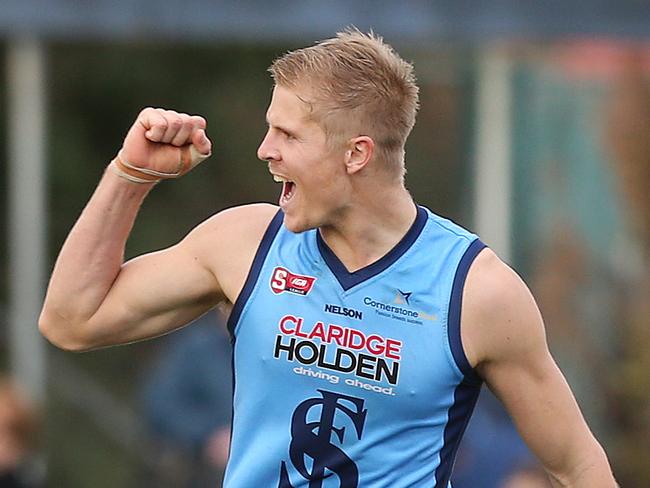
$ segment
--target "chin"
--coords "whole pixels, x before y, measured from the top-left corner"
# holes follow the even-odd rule
[[[298,234],[312,229],[314,227],[311,227],[297,223],[292,222],[285,219],[284,224],[285,226],[290,232]]]
[[[309,223],[302,219],[290,216],[285,213],[284,218],[284,224],[285,228],[291,232],[296,233],[301,233],[315,228],[317,227],[313,225],[309,225]]]

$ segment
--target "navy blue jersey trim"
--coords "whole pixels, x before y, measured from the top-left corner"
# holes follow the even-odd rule
[[[444,431],[444,443],[440,453],[440,463],[435,472],[435,477],[436,483],[434,488],[447,488],[451,476],[456,455],[460,442],[468,424],[477,401],[480,391],[481,386],[473,384],[461,383],[457,387],[454,393],[454,403],[450,408],[448,414],[448,421]]]
[[[400,242],[385,255],[377,261],[365,267],[353,272],[349,272],[338,258],[321,237],[320,232],[317,232],[317,244],[321,255],[328,266],[344,290],[346,291],[358,284],[363,282],[382,272],[390,266],[410,248],[419,236],[423,229],[428,219],[428,212],[422,207],[418,206],[416,218],[412,225]]]
[[[284,215],[281,209],[277,211],[265,232],[256,253],[243,288],[236,300],[227,323],[227,327],[232,340],[234,340],[234,330],[244,307],[257,282],[262,266],[274,239],[283,222]]]
[[[231,370],[232,389],[231,406],[230,428],[229,437],[229,445],[232,445],[234,421],[235,412],[234,405],[234,400],[236,384],[235,373],[235,340],[233,335],[231,334],[232,343],[231,366],[230,364]],[[229,449],[226,465],[228,467],[232,450]],[[225,471],[224,474],[225,477]]]
[[[463,255],[457,268],[452,287],[448,317],[448,337],[453,357],[457,365],[468,381],[475,383],[480,383],[481,379],[469,362],[465,354],[461,338],[461,320],[462,298],[464,286],[471,265],[476,257],[486,246],[485,244],[478,239],[472,242]]]

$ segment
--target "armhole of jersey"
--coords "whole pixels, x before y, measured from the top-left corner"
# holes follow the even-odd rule
[[[267,255],[275,237],[281,226],[283,221],[283,214],[282,210],[278,210],[268,226],[263,236],[252,263],[244,285],[234,304],[227,323],[227,327],[232,341],[234,341],[235,337],[234,331],[243,309],[255,286]]]
[[[455,362],[467,381],[477,384],[482,382],[481,378],[475,370],[470,364],[466,356],[461,337],[461,321],[462,299],[464,287],[469,270],[476,257],[486,246],[480,239],[476,239],[468,246],[459,263],[454,277],[449,305],[448,322],[448,338],[453,357]]]

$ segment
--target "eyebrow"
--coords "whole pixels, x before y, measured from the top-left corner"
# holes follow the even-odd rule
[[[296,135],[295,131],[284,126],[276,124],[273,124],[273,128],[277,129],[288,134],[292,135]],[[269,120],[268,115],[267,115],[266,119],[266,123],[269,127],[272,125]]]

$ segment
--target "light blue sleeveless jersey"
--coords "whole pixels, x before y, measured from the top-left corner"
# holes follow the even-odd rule
[[[225,488],[420,488],[448,488],[455,453],[478,396],[481,382],[467,360],[460,341],[460,312],[463,286],[471,263],[484,246],[473,234],[419,206],[416,221],[398,245],[379,261],[353,273],[349,273],[314,229],[297,235],[284,228],[282,211],[278,212],[266,232],[228,324],[234,341],[234,410],[231,452],[224,484]]]

